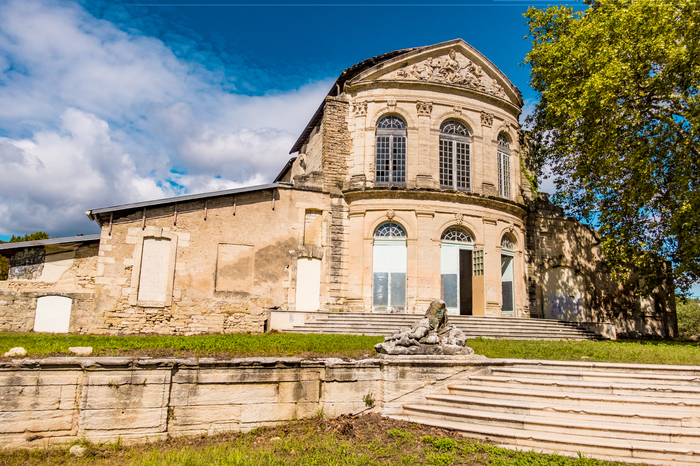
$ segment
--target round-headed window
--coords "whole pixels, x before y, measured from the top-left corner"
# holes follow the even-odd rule
[[[375,183],[382,185],[404,185],[406,180],[406,152],[407,126],[404,120],[397,116],[390,115],[382,118],[377,122],[375,154]]]
[[[446,241],[454,241],[459,242],[472,243],[473,241],[472,237],[468,232],[461,228],[455,227],[451,227],[444,231],[441,237],[441,240]]]
[[[375,231],[374,237],[379,238],[404,238],[407,236],[404,228],[400,224],[393,222],[387,222],[380,225]]]
[[[502,249],[513,250],[515,249],[515,242],[513,238],[510,234],[507,233],[502,237],[501,244]]]
[[[471,139],[469,130],[463,123],[453,120],[448,120],[442,124],[439,142],[439,152],[440,184],[443,189],[468,190],[471,188],[470,172],[470,147]]]

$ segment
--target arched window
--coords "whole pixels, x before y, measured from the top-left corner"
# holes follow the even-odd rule
[[[399,224],[395,222],[386,222],[377,227],[374,233],[373,258],[373,312],[406,312],[406,293],[407,259],[406,230]]]
[[[406,233],[404,229],[400,224],[393,222],[387,222],[380,225],[375,231],[374,238],[406,238]]]
[[[470,169],[470,150],[471,136],[467,127],[459,121],[449,120],[442,124],[441,129],[439,149],[440,167],[440,184],[443,189],[467,190],[471,190]]]
[[[504,234],[501,241],[501,245],[502,249],[505,249],[510,251],[514,251],[515,249],[515,242],[513,238],[510,234],[506,233],[507,234]]]
[[[510,233],[505,233],[501,240],[501,252],[502,308],[502,315],[506,316],[510,316],[514,315],[515,304],[514,281],[514,257],[515,241],[513,237]]]
[[[406,137],[407,133],[405,121],[397,116],[392,115],[381,118],[377,123],[376,136],[375,173],[375,183],[379,185],[405,185],[406,171]]]
[[[474,310],[473,293],[474,259],[474,247],[472,235],[466,230],[458,226],[453,226],[446,229],[441,236],[441,298],[445,301],[448,314],[457,315],[472,315]]]
[[[498,160],[498,187],[500,196],[511,199],[511,186],[510,163],[510,140],[504,133],[500,133],[497,140],[498,146],[498,150],[497,154]]]
[[[471,235],[467,232],[461,228],[455,227],[451,227],[444,231],[441,237],[441,240],[446,241],[452,241],[469,243],[473,242]]]

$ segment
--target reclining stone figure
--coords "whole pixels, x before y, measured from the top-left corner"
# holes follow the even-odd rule
[[[475,353],[472,349],[466,346],[466,337],[462,331],[454,326],[449,324],[445,302],[434,298],[430,304],[424,316],[409,329],[403,329],[390,336],[386,337],[383,343],[375,344],[375,350],[380,353],[394,355],[469,355]]]

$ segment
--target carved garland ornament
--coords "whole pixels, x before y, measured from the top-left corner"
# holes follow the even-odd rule
[[[474,89],[505,99],[506,95],[504,89],[479,66],[463,55],[457,53],[451,49],[446,57],[430,57],[423,62],[415,64],[409,69],[401,69],[396,72],[396,77],[400,79],[416,79],[421,81],[445,83],[458,85]]]
[[[428,116],[431,114],[433,106],[432,102],[428,102],[418,101],[416,104],[417,111],[418,115],[423,115]]]
[[[488,127],[492,127],[494,115],[482,111],[481,114],[481,122],[482,126]]]
[[[366,115],[368,106],[367,102],[356,102],[354,105],[354,112],[356,116],[362,116]]]

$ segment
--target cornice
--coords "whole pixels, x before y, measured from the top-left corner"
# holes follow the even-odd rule
[[[415,201],[422,200],[431,200],[447,202],[463,205],[473,205],[483,207],[510,213],[524,220],[527,216],[526,206],[512,201],[492,196],[485,196],[477,193],[433,190],[419,189],[407,189],[403,188],[395,189],[389,189],[383,188],[375,188],[351,190],[343,191],[345,201],[349,204],[353,202],[367,200],[394,199],[403,199]]]
[[[460,95],[470,98],[476,98],[489,103],[497,107],[507,111],[517,119],[521,113],[521,108],[509,101],[492,95],[487,93],[457,85],[446,83],[409,80],[374,80],[361,82],[351,85],[346,85],[345,92],[350,93],[357,93],[360,91],[379,88],[400,89],[427,89],[435,91],[444,92],[448,91],[453,95]]]

